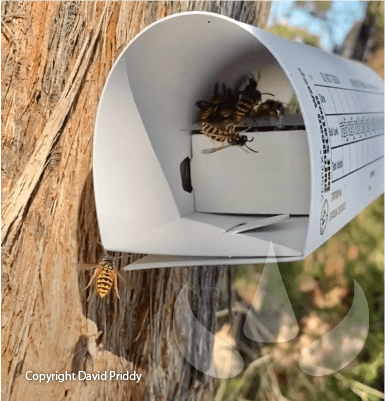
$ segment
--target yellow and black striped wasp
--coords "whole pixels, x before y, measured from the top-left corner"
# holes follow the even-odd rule
[[[219,142],[225,142],[226,144],[218,147],[207,149],[202,150],[202,154],[209,154],[226,148],[230,146],[239,146],[241,149],[246,151],[244,147],[255,153],[259,153],[247,146],[247,142],[252,142],[254,139],[249,140],[247,136],[241,134],[242,131],[237,131],[236,125],[230,124],[224,127],[218,127],[214,125],[206,123],[202,123],[202,128],[200,132],[212,139]]]
[[[114,289],[118,298],[120,299],[118,288],[118,277],[125,281],[128,281],[120,274],[116,265],[116,260],[122,257],[114,258],[109,256],[105,250],[105,255],[102,260],[99,264],[87,267],[86,270],[94,269],[94,272],[88,284],[85,288],[85,290],[90,287],[93,282],[94,282],[97,293],[101,299],[108,295],[112,289]],[[87,298],[89,299],[92,294]]]
[[[262,103],[262,95],[266,95],[275,96],[270,93],[262,93],[257,89],[259,78],[259,73],[257,80],[250,76],[246,86],[243,90],[239,91],[238,97],[239,99],[235,107],[233,117],[234,122],[238,123],[243,120],[247,118],[251,118],[254,108]]]
[[[214,95],[209,102],[203,101],[199,101],[195,103],[200,109],[200,116],[199,118],[200,122],[209,123],[219,123],[231,119],[233,116],[236,100],[232,94],[232,90],[227,88],[225,84],[222,85],[222,91],[219,91],[219,85],[217,82],[214,86]]]
[[[100,264],[95,267],[94,273],[90,281],[85,289],[87,289],[96,278],[96,291],[100,298],[104,298],[111,290],[113,287],[115,290],[118,298],[120,299],[117,282],[118,273],[115,261],[108,257],[104,257]]]
[[[250,117],[253,118],[263,117],[272,118],[277,118],[285,114],[286,109],[285,108],[284,104],[278,101],[270,99],[269,99],[262,103],[261,103],[256,107],[252,110]]]

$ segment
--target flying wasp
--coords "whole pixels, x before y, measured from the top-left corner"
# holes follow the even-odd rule
[[[227,144],[218,147],[207,149],[202,150],[202,154],[209,154],[226,148],[230,146],[239,146],[241,149],[246,151],[244,147],[255,153],[259,153],[247,146],[247,142],[251,142],[255,139],[248,140],[248,136],[242,134],[236,130],[236,126],[234,124],[230,124],[223,128],[219,127],[206,123],[202,123],[202,128],[200,132],[212,139],[221,142],[227,142]]]
[[[96,287],[96,291],[100,298],[104,298],[111,290],[113,287],[116,292],[117,297],[120,299],[117,280],[118,276],[124,279],[120,274],[116,266],[115,258],[109,257],[107,253],[106,254],[102,261],[96,266],[90,267],[95,269],[92,277],[87,286],[85,290],[95,281]]]

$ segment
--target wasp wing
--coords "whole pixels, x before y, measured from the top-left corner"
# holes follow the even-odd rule
[[[227,144],[229,145],[225,145],[218,147],[208,149],[204,149],[200,152],[203,154],[210,154],[215,152],[226,148],[232,145]]]
[[[74,264],[79,270],[84,271],[88,271],[96,268],[99,267],[100,264],[99,263],[97,264],[79,263],[74,263]]]

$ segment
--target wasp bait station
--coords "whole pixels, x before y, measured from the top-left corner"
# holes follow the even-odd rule
[[[265,261],[271,243],[278,261],[301,260],[319,246],[383,192],[384,142],[384,118],[383,82],[373,71],[361,64],[340,58],[311,47],[291,42],[256,28],[217,14],[202,12],[188,12],[165,18],[151,25],[137,36],[122,53],[111,71],[100,101],[95,130],[93,172],[98,221],[103,245],[107,250],[150,254],[128,267],[129,269],[183,265],[251,264]]]

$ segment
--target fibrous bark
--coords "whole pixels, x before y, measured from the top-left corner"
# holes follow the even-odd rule
[[[133,37],[155,20],[181,11],[198,10],[214,11],[258,26],[263,25],[269,12],[269,3],[263,2],[94,2],[2,2],[2,250],[2,394],[4,400],[119,399],[144,400],[203,400],[211,398],[213,383],[211,378],[196,371],[179,353],[173,337],[173,313],[175,298],[186,282],[192,285],[191,301],[198,318],[211,331],[213,327],[218,285],[223,269],[218,267],[160,269],[125,273],[126,283],[119,282],[120,302],[114,292],[101,300],[94,294],[87,300],[90,292],[84,290],[92,272],[86,272],[79,267],[80,263],[97,263],[102,256],[94,204],[91,162],[94,123],[100,95],[109,72],[118,55]],[[134,371],[143,375],[139,383],[119,380],[95,381],[71,381],[42,383],[26,380],[26,372],[42,373],[81,372]],[[125,265],[136,259],[139,255],[125,255],[120,264]],[[190,338],[200,358],[205,350],[196,345],[196,338]],[[195,290],[200,282],[202,291]]]

